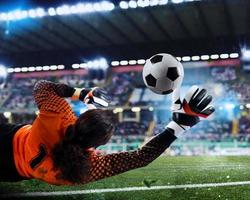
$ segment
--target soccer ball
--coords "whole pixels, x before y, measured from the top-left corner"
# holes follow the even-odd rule
[[[169,54],[163,53],[159,54],[157,54],[146,60],[146,62],[143,69],[143,79],[145,84],[149,89],[158,94],[169,94],[173,92],[177,87],[180,87],[182,80],[184,76],[184,72],[182,64],[173,56]]]

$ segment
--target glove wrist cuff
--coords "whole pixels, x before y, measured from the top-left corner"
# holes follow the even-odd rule
[[[191,127],[198,123],[200,120],[198,116],[190,115],[185,113],[181,113],[175,112],[173,114],[173,121],[174,121],[179,124],[181,124],[181,126],[186,126]]]
[[[174,121],[172,121],[164,128],[168,128],[171,129],[174,134],[177,138],[181,136],[182,134],[183,136],[183,134],[186,129],[182,127]]]
[[[81,88],[75,88],[74,87],[75,91],[72,96],[71,99],[75,101],[78,100],[79,100],[81,92],[83,89]]]
[[[80,94],[79,99],[80,100],[84,102],[86,97],[87,97],[88,93],[92,90],[88,89],[84,88],[85,89],[82,89]]]

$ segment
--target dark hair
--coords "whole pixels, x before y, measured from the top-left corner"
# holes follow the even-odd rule
[[[93,109],[87,111],[79,116],[75,124],[68,127],[64,138],[60,143],[56,144],[52,152],[52,157],[54,164],[55,168],[60,170],[59,176],[63,179],[72,182],[77,183],[81,183],[88,175],[90,167],[89,157],[89,153],[88,149],[92,147],[97,147],[101,145],[106,144],[113,134],[115,129],[116,120],[112,111],[97,109]]]

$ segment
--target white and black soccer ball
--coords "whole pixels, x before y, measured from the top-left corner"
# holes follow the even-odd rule
[[[158,94],[169,94],[173,92],[176,88],[181,86],[182,80],[184,76],[184,72],[182,64],[173,56],[169,54],[163,53],[159,54],[157,54],[146,60],[146,62],[143,69],[143,79],[145,84],[149,89]]]

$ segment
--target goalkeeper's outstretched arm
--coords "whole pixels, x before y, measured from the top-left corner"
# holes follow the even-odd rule
[[[95,156],[92,162],[92,167],[90,173],[90,179],[87,181],[93,181],[107,177],[113,176],[129,170],[145,166],[150,163],[158,157],[181,135],[187,130],[196,124],[200,121],[200,117],[205,118],[211,115],[214,111],[213,106],[209,105],[212,100],[211,96],[206,94],[206,90],[195,86],[190,88],[185,97],[183,101],[178,100],[174,101],[175,104],[178,103],[181,105],[175,107],[173,111],[173,119],[166,127],[164,131],[153,138],[141,148],[135,151],[129,152],[124,152],[106,155],[104,156]]]
[[[168,128],[161,133],[153,138],[138,150],[129,152],[125,152],[110,154],[103,156],[96,156],[93,158],[92,167],[90,173],[90,178],[87,182],[93,181],[107,177],[113,176],[133,169],[146,166],[162,154],[176,139],[176,137],[171,130]]]

